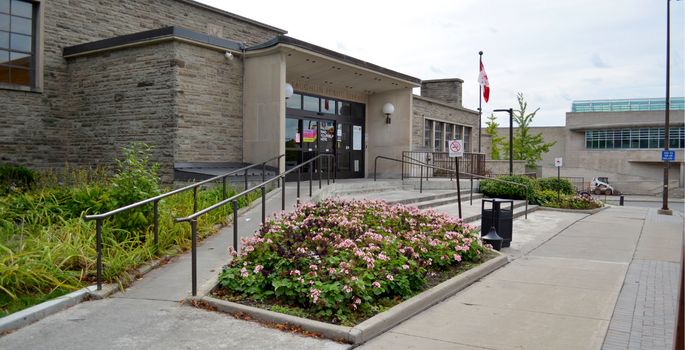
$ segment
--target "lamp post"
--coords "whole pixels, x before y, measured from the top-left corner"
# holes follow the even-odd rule
[[[510,109],[496,109],[492,111],[495,112],[508,112],[509,114],[509,147],[510,145],[509,154],[509,161],[510,175],[513,175],[513,108],[508,108]]]
[[[669,97],[670,93],[670,0],[667,0],[667,15],[666,58],[666,87],[665,110],[665,139],[664,150],[669,151],[669,133],[670,115],[669,117],[670,105]],[[669,161],[664,161],[664,174],[663,197],[663,205],[659,212],[661,214],[673,215],[672,211],[668,208],[669,172],[670,165]]]

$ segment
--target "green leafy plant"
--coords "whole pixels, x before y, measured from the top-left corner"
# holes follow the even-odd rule
[[[523,187],[491,180],[482,180],[480,186],[481,193],[490,198],[522,199],[526,199],[526,189]],[[540,188],[536,180],[526,176],[518,175],[508,175],[497,177],[497,179],[521,184],[528,186],[528,195],[529,201],[533,204],[537,204],[538,200],[537,196],[537,192]]]
[[[118,159],[118,172],[112,177],[108,200],[111,208],[118,208],[154,197],[161,193],[158,182],[157,172],[159,164],[148,164],[151,147],[143,143],[139,143],[123,149],[125,157],[123,161]],[[143,230],[149,226],[148,218],[152,217],[153,205],[147,204],[116,215],[112,219],[116,227],[129,231],[138,231]],[[101,203],[103,198],[97,198],[94,203]]]
[[[544,202],[542,205],[546,207],[550,207],[566,209],[588,210],[600,208],[605,205],[599,200],[595,199],[591,196],[587,195],[566,195],[562,194],[559,201],[557,201],[556,194],[553,199]],[[551,191],[545,191],[543,192],[551,194]]]
[[[552,191],[557,192],[559,187],[561,193],[570,195],[575,193],[573,188],[573,184],[567,179],[563,178],[558,179],[557,177],[548,177],[546,178],[538,179],[538,184],[542,190],[548,190]]]
[[[16,167],[5,165],[0,165],[0,195],[25,191],[32,189],[36,181],[40,178],[39,174],[22,166]]]

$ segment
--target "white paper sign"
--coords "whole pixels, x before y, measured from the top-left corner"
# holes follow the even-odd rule
[[[353,150],[362,150],[362,127],[360,126],[355,126],[357,125],[353,126]]]
[[[560,167],[561,167],[563,162],[562,163],[562,158],[555,158],[555,166]]]

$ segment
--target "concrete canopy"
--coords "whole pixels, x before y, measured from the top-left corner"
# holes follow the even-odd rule
[[[285,36],[280,36],[268,42],[248,49],[245,57],[256,57],[280,52],[284,54],[286,62],[286,81],[299,81],[319,86],[325,86],[333,89],[367,95],[401,89],[410,89],[421,85],[420,79],[409,76],[317,46]]]

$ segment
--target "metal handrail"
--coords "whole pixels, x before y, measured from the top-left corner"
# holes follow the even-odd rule
[[[83,216],[84,221],[96,220],[97,270],[97,290],[102,290],[102,265],[101,261],[102,251],[102,236],[101,231],[102,221],[109,217],[149,203],[154,203],[154,217],[153,221],[154,239],[154,246],[158,246],[158,236],[159,224],[158,205],[160,200],[173,195],[194,189],[194,203],[193,212],[197,212],[197,192],[199,187],[207,183],[222,179],[223,185],[223,198],[226,199],[226,178],[241,171],[245,171],[245,183],[247,188],[247,171],[252,168],[262,165],[262,177],[264,182],[266,163],[277,160],[286,155],[284,154],[268,159],[268,160],[238,169],[200,182],[138,202],[101,214],[87,215]]]
[[[282,210],[285,210],[285,176],[296,170],[298,175],[297,190],[297,202],[299,205],[300,191],[300,174],[299,169],[305,165],[311,163],[320,158],[326,157],[333,158],[333,184],[337,176],[337,171],[334,154],[321,154],[293,168],[255,186],[231,197],[186,217],[174,219],[174,223],[189,222],[191,225],[192,238],[191,258],[192,280],[192,296],[196,296],[197,292],[197,265],[196,261],[197,257],[196,239],[197,231],[197,218],[203,215],[227,204],[233,201],[233,247],[236,252],[238,249],[238,214],[237,199],[259,189],[262,189],[262,199],[261,203],[262,215],[262,223],[265,223],[266,213],[266,186],[273,181],[282,179]],[[309,183],[309,196],[312,197],[313,166],[309,166],[309,172],[310,176]],[[319,162],[319,167],[318,172],[319,176],[319,190],[321,187],[321,162]],[[330,184],[330,162],[327,162],[328,168],[327,186]]]
[[[377,156],[374,163],[374,181],[376,181],[377,175],[377,161],[379,158],[393,161],[403,163],[422,166],[421,167],[420,193],[422,193],[423,171],[423,167],[425,166],[429,168],[444,170],[454,172],[458,175],[459,173],[455,170],[443,168],[435,166],[419,161],[414,161],[417,163],[407,162],[408,161],[382,156]],[[527,219],[528,206],[529,192],[528,186],[521,184],[513,182],[497,179],[489,178],[485,176],[467,173],[461,173],[468,176],[471,178],[471,195],[473,191],[473,178],[480,178],[494,181],[501,182],[524,187],[526,190],[525,213],[525,219]],[[457,175],[457,182],[459,181],[459,177]],[[471,205],[472,203],[472,194],[471,196]]]

